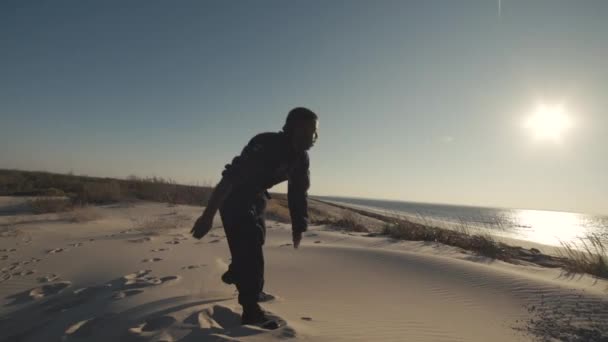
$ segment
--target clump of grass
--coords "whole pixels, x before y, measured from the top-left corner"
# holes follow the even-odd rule
[[[369,232],[368,228],[362,224],[361,219],[356,215],[358,214],[348,210],[343,213],[341,218],[332,221],[331,224],[338,227],[349,231],[358,232]]]
[[[73,205],[71,201],[66,198],[48,197],[41,197],[29,201],[28,204],[34,213],[38,214],[64,212],[69,211],[73,209]]]
[[[268,201],[267,200],[267,204],[265,212],[267,217],[278,222],[287,223],[291,222],[290,212],[287,206],[287,203],[283,201],[275,199],[272,199]]]
[[[108,182],[94,182],[84,183],[82,186],[82,190],[77,193],[73,200],[77,203],[85,204],[89,203],[102,204],[113,203],[124,199],[119,182],[114,181],[110,181]]]
[[[483,256],[498,259],[507,260],[509,257],[500,244],[489,234],[471,234],[469,228],[465,226],[458,231],[431,227],[405,220],[401,219],[388,223],[383,227],[381,233],[395,239],[417,241],[423,241],[436,242],[461,248],[473,251]]]
[[[342,214],[339,218],[329,216],[328,213],[325,213],[313,208],[309,208],[309,219],[312,224],[323,224],[332,226],[349,231],[358,232],[369,232],[368,228],[363,223],[358,213],[350,210],[344,210]],[[273,198],[267,202],[266,211],[266,217],[273,220],[284,223],[291,223],[291,218],[287,199],[280,196],[273,196]]]
[[[482,234],[478,235],[471,235],[468,248],[476,252],[481,255],[495,259],[507,260],[511,258],[506,255],[504,250],[499,243],[495,240],[493,236],[489,234]]]
[[[178,215],[177,214],[153,219],[148,219],[143,221],[137,222],[133,229],[133,230],[138,231],[146,235],[159,235],[173,229],[188,226],[192,223],[192,217],[185,215]]]
[[[563,248],[558,253],[567,260],[565,267],[568,271],[575,273],[586,273],[604,278],[608,278],[608,247],[602,240],[599,234],[595,233],[586,236],[585,238],[580,238],[581,245],[582,249],[577,249],[573,243],[565,242],[560,242]]]
[[[198,185],[186,185],[178,184],[176,181],[169,178],[155,177],[145,177],[143,178],[132,175],[125,182],[121,182],[121,188],[127,197],[132,198],[162,202],[166,202],[173,206],[179,204],[204,205],[207,203],[213,189],[211,182],[206,182],[202,186]]]
[[[436,241],[438,230],[405,220],[398,220],[394,222],[385,224],[382,229],[381,234],[386,235],[392,238],[402,240],[427,241]]]

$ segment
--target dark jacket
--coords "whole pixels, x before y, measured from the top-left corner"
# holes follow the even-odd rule
[[[308,226],[307,192],[310,186],[309,165],[309,157],[307,151],[297,152],[293,150],[288,136],[284,132],[260,133],[252,138],[240,155],[234,158],[231,163],[226,165],[222,176],[234,185],[230,198],[252,198],[263,193],[267,194],[266,190],[277,184],[288,180],[288,202],[293,230],[300,232],[306,231]]]

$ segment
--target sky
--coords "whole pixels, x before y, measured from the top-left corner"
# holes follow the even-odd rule
[[[493,0],[343,1],[9,1],[0,2],[0,168],[49,171],[123,178],[130,175],[167,177],[186,184],[213,184],[219,180],[222,169],[256,133],[280,130],[289,109],[300,105],[311,109],[319,115],[319,139],[311,152],[311,195],[333,195],[437,203],[571,211],[608,214],[608,112],[608,0],[512,0]],[[540,107],[562,109],[558,116],[555,109],[538,113]],[[286,191],[284,184],[272,190]],[[530,125],[533,116],[542,118]]]

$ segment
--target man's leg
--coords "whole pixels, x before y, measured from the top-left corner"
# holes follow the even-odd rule
[[[262,245],[264,245],[266,236],[265,213],[267,203],[265,198],[260,196],[256,198],[253,204],[253,208],[255,211],[251,213],[261,234],[262,241]],[[262,268],[260,292],[258,297],[258,301],[261,302],[269,301],[275,299],[275,297],[263,291],[264,283],[264,273],[263,256],[262,259]],[[229,285],[236,284],[233,263],[231,262],[226,272],[221,277],[223,282]],[[229,246],[231,251],[231,255],[235,254],[232,252],[234,248],[231,243],[232,239],[228,239]],[[226,220],[222,217],[223,221],[230,220],[233,215],[227,215]],[[226,227],[226,223],[224,223],[224,227]],[[227,237],[228,233],[226,233]]]
[[[265,211],[267,203],[264,195],[257,197],[255,201],[254,207],[255,211],[253,212],[255,217],[256,229],[260,237],[260,251],[265,242],[266,234],[265,215]],[[261,263],[261,276],[260,293],[262,292],[264,284],[264,262],[262,254]]]
[[[221,278],[223,282],[229,285],[231,284],[235,284],[235,280],[234,269],[233,264],[236,246],[236,240],[237,238],[233,235],[237,234],[238,228],[235,224],[233,217],[234,214],[230,211],[220,207],[220,214],[222,221],[231,256],[231,263],[230,263],[227,271],[223,274]]]
[[[242,237],[239,241],[237,254],[238,262],[233,265],[237,274],[236,281],[237,288],[239,292],[239,303],[244,306],[248,306],[257,307],[259,293],[261,292],[264,281],[264,271],[263,240],[259,232],[259,228],[255,221],[247,219],[242,222],[243,232]]]
[[[261,244],[264,245],[266,236],[265,211],[267,204],[266,197],[260,196],[255,200],[256,216],[257,227],[261,234]],[[262,274],[260,287],[260,291],[258,295],[258,302],[264,302],[273,300],[275,297],[271,295],[264,292],[263,290],[265,282],[264,272],[264,268],[263,259],[262,260]]]
[[[230,269],[239,293],[239,302],[243,307],[244,313],[243,318],[256,318],[263,314],[257,303],[259,294],[263,285],[263,274],[264,264],[262,247],[263,243],[263,236],[254,210],[246,212],[233,212],[222,210],[221,213],[228,242],[232,256],[232,261]]]

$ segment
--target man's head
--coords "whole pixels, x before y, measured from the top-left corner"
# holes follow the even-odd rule
[[[310,149],[314,144],[318,136],[317,130],[318,128],[318,118],[316,114],[307,108],[302,107],[298,107],[291,110],[288,114],[283,130],[289,137],[293,148],[297,151],[305,151]]]

